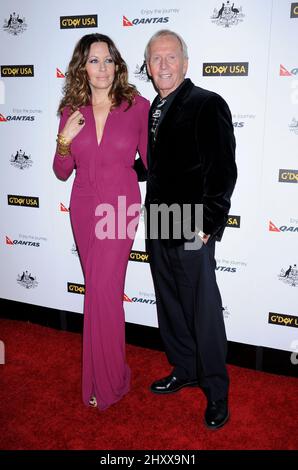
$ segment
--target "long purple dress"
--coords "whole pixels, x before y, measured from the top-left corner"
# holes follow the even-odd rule
[[[119,400],[130,390],[130,371],[125,358],[125,338],[123,300],[125,275],[133,239],[123,236],[123,225],[119,237],[117,230],[121,217],[126,227],[136,217],[136,213],[127,217],[124,208],[118,211],[118,196],[126,196],[126,205],[135,204],[140,208],[140,192],[136,173],[132,167],[138,150],[146,167],[149,101],[140,96],[136,96],[134,104],[127,110],[127,102],[109,112],[100,145],[97,141],[96,126],[92,105],[79,108],[85,119],[85,126],[73,140],[71,150],[71,156],[63,157],[56,154],[54,160],[54,171],[59,178],[65,181],[76,167],[76,175],[71,193],[70,208],[71,221],[85,277],[85,287],[82,386],[84,403],[88,406],[91,396],[95,395],[99,409],[103,410]],[[97,208],[102,203],[110,204],[115,210],[116,239],[101,239],[97,238],[96,226],[102,219]],[[60,120],[59,131],[63,128],[69,114],[69,109],[65,108]]]

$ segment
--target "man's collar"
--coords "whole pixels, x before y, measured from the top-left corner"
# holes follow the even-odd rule
[[[173,97],[178,93],[185,83],[185,82],[189,80],[190,79],[184,79],[180,85],[168,95],[163,98],[159,95],[158,96],[159,100],[160,100],[164,99],[168,101],[169,100]]]

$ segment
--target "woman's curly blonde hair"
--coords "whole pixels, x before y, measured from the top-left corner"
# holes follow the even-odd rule
[[[107,36],[102,34],[95,33],[83,36],[76,45],[66,74],[66,81],[63,90],[63,97],[57,110],[60,114],[66,106],[70,107],[72,111],[76,111],[79,107],[91,104],[91,90],[88,82],[88,78],[85,66],[87,61],[91,45],[95,42],[103,42],[107,44],[111,57],[115,64],[115,77],[109,95],[112,101],[112,107],[114,108],[120,105],[122,101],[128,102],[128,108],[132,105],[135,96],[139,94],[135,86],[128,83],[128,73],[127,66],[120,53],[111,39]]]

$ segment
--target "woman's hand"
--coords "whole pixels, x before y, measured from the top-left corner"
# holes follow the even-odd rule
[[[63,129],[61,130],[59,134],[63,136],[66,140],[70,142],[72,141],[74,137],[76,137],[85,125],[85,120],[83,114],[78,110],[77,110],[68,118]]]

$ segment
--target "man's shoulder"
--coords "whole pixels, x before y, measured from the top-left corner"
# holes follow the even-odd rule
[[[217,93],[213,91],[194,85],[191,91],[191,92],[193,96],[203,100],[208,100],[210,99],[215,100],[222,100],[223,98]]]
[[[199,87],[194,84],[189,95],[189,101],[191,102],[196,106],[200,106],[201,110],[203,105],[204,109],[213,109],[211,108],[218,109],[230,109],[227,103],[223,97],[217,93],[213,91]]]

